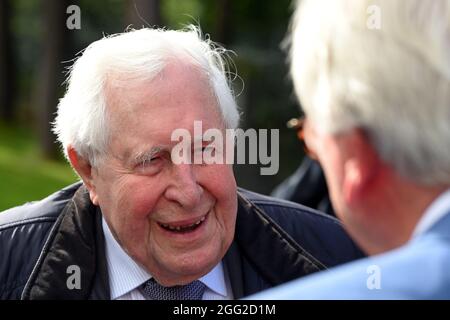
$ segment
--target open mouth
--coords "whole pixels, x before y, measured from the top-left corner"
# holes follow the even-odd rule
[[[158,225],[165,230],[175,233],[186,233],[191,232],[197,229],[203,224],[207,217],[207,215],[205,215],[193,223],[185,224],[186,225],[173,224],[166,224],[158,222]]]

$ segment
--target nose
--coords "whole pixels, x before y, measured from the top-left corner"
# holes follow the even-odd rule
[[[186,209],[192,209],[196,207],[200,202],[202,198],[203,189],[198,183],[197,178],[195,174],[193,164],[178,164],[173,166],[171,174],[172,174],[170,186],[166,190],[165,195],[168,200],[176,202],[182,207]]]

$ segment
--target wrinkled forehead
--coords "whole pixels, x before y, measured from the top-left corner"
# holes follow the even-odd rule
[[[120,117],[122,122],[125,115],[148,113],[148,112],[157,113],[161,108],[177,107],[181,108],[187,104],[192,107],[192,104],[208,102],[206,107],[214,106],[218,107],[216,98],[207,72],[197,65],[192,63],[187,63],[173,59],[166,62],[159,72],[150,79],[140,78],[131,74],[112,74],[108,79],[105,90],[107,104],[106,109],[111,118]],[[218,111],[217,107],[214,111]]]
[[[183,128],[192,132],[194,127],[194,121],[202,121],[203,129],[216,128],[220,129],[224,127],[217,101],[206,73],[197,66],[176,61],[167,63],[159,74],[150,80],[124,82],[122,78],[113,78],[108,84],[106,92],[107,96],[107,116],[112,140],[127,140],[136,144],[151,140],[155,142],[169,143],[172,130]]]

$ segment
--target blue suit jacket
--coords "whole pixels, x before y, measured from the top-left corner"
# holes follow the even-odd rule
[[[250,297],[250,299],[450,299],[450,212],[425,232],[414,237],[408,243],[401,247],[383,254],[366,258],[306,277],[286,284]]]

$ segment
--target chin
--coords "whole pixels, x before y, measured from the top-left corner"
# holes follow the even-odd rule
[[[183,285],[199,279],[211,271],[222,259],[223,255],[219,254],[212,255],[198,254],[189,254],[184,257],[173,257],[174,261],[166,263],[166,266],[172,265],[176,267],[169,268],[171,272],[163,272],[159,273],[159,277],[155,275],[155,277],[161,284],[166,286]],[[165,271],[169,270],[168,266],[167,268],[161,268]]]

